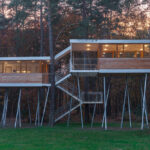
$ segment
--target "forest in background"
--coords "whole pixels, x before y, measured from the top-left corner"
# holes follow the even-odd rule
[[[69,39],[150,39],[150,5],[149,0],[110,0],[38,0],[0,0],[0,45],[1,57],[14,56],[46,56],[50,55],[53,59],[53,56],[68,46],[69,46]],[[109,103],[108,115],[116,117],[121,113],[122,107],[122,103],[119,99],[123,99],[124,80],[118,78],[118,81],[113,80],[115,86],[111,92]],[[55,84],[53,80],[55,75],[52,72],[52,89],[50,99],[50,103],[53,104],[49,109],[53,111],[51,113],[52,115],[57,108],[67,102],[70,98],[62,92],[54,88]],[[27,90],[24,94],[22,103],[23,117],[28,114],[25,108],[28,108],[28,103],[27,99],[31,99],[29,102],[32,106],[33,118],[35,118],[36,106],[37,99],[35,89],[31,90],[33,91]],[[140,113],[140,95],[136,93],[140,83],[138,82],[139,78],[130,80],[132,89],[131,93],[133,100],[131,106],[137,115]],[[8,110],[9,112],[9,116],[14,116],[17,104],[17,98],[13,93],[18,89],[13,89],[10,93],[10,102],[11,104]],[[89,83],[94,86],[96,86],[91,83],[96,81],[96,79],[89,79]],[[51,65],[51,70],[55,70],[53,61]],[[89,114],[91,111],[85,111],[85,114]],[[98,109],[103,112],[102,106]],[[1,100],[1,108],[3,105],[3,100]],[[25,95],[28,91],[29,98]],[[85,108],[85,110],[90,110],[90,107]],[[49,117],[49,111],[48,109],[47,118]],[[0,95],[4,95],[2,90]],[[55,91],[56,90],[57,96],[54,95]],[[55,98],[57,102],[53,102]],[[118,85],[117,84],[122,82],[122,84]],[[63,98],[66,100],[62,102]],[[41,103],[41,110],[43,108]]]

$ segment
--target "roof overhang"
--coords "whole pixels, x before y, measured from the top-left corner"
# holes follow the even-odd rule
[[[42,56],[40,57],[36,56],[38,57],[32,56],[34,57],[0,57],[0,61],[34,61],[32,60],[37,61],[45,61],[50,60],[50,56]]]
[[[125,43],[130,44],[139,44],[137,43],[144,44],[149,44],[150,42],[150,40],[145,39],[139,40],[141,39],[133,40],[123,40],[125,39],[120,40],[114,39],[115,40],[100,39],[72,39],[71,38],[70,43],[84,43],[82,44],[86,43],[90,43],[105,44],[121,44]]]

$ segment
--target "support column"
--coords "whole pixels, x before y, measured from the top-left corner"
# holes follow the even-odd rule
[[[141,130],[143,130],[144,126],[144,116],[146,108],[146,95],[147,81],[147,74],[145,74],[144,85],[143,99],[142,102],[142,119],[141,126]],[[146,111],[146,113],[147,113],[147,112]]]
[[[83,122],[83,118],[82,105],[82,101],[80,101],[80,109],[81,119],[81,123],[82,129],[84,127]],[[80,100],[81,98],[81,92],[80,94],[81,90],[80,92],[80,86],[79,75],[77,78],[78,90],[78,95]]]
[[[106,106],[107,108],[108,99],[110,91],[110,82],[107,90],[106,102]],[[102,127],[103,128],[104,127],[105,115],[106,114],[103,114]]]
[[[48,98],[49,94],[50,87],[48,87],[47,92],[46,98],[43,111],[41,122],[41,127],[43,124],[43,122],[44,118],[47,105]]]
[[[70,123],[70,119],[72,106],[72,96],[70,100],[70,104],[69,111],[70,109],[68,116],[67,125],[69,128]],[[73,89],[72,90],[72,94],[74,94],[75,85],[75,81],[74,79]]]
[[[21,97],[22,89],[20,87],[19,93],[18,102],[17,109],[16,118],[14,126],[16,129],[17,126],[17,122],[19,125],[20,128],[21,126],[21,114],[20,107]]]
[[[107,112],[106,108],[107,110],[106,103],[106,77],[104,75],[103,79],[103,83],[104,93],[104,116],[105,120],[104,118],[105,126],[105,130],[107,130]]]
[[[96,110],[96,104],[94,104],[94,106],[92,118],[91,125],[91,129],[93,126],[94,118]]]
[[[6,89],[4,99],[4,103],[2,116],[1,123],[1,124],[3,128],[6,124],[7,113],[8,101],[8,89]]]
[[[146,124],[149,129],[148,115],[147,110],[146,97],[145,95],[145,109],[144,113],[145,113]],[[142,85],[143,87],[142,81],[141,79],[141,89],[140,87],[141,91],[141,109],[143,105],[142,106],[143,102],[143,89]]]
[[[128,87],[128,78],[126,75],[126,83],[124,97],[123,108],[121,122],[121,129],[123,127],[123,123],[125,111],[126,100],[128,99],[128,102],[127,100],[128,104],[128,108],[129,116],[130,128],[132,128],[131,115],[130,102],[129,92]]]
[[[37,108],[36,113],[35,126],[38,126],[36,125],[40,126],[40,89],[38,87],[38,97]]]

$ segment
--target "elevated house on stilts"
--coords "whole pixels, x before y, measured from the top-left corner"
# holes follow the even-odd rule
[[[55,83],[57,88],[65,93],[70,96],[70,102],[66,104],[65,109],[59,109],[59,111],[55,113],[55,123],[61,119],[66,116],[68,116],[67,124],[69,125],[71,114],[71,112],[80,107],[81,121],[82,128],[84,127],[83,118],[82,106],[85,104],[89,104],[93,105],[93,112],[92,117],[91,126],[93,126],[94,119],[97,105],[100,104],[104,106],[104,111],[102,121],[102,127],[107,128],[107,106],[109,98],[109,94],[111,89],[111,78],[121,76],[123,76],[125,81],[123,104],[122,108],[121,129],[123,125],[125,110],[125,106],[127,103],[128,108],[130,127],[132,127],[131,117],[130,98],[130,92],[128,86],[128,80],[130,76],[139,76],[141,81],[141,87],[139,87],[141,92],[142,111],[141,122],[141,129],[143,129],[145,120],[148,128],[148,115],[146,103],[147,79],[150,72],[150,40],[101,40],[72,39],[70,42],[70,46],[62,51],[55,55],[55,62],[59,61],[61,58],[65,58],[69,54],[69,62],[62,67],[56,69],[55,78]],[[17,127],[18,124],[21,128],[21,111],[20,109],[22,88],[27,87],[47,87],[47,92],[45,98],[45,103],[43,109],[42,116],[39,116],[40,103],[38,99],[36,113],[35,124],[43,125],[43,122],[47,104],[49,92],[51,85],[49,81],[49,75],[50,71],[48,67],[50,63],[50,57],[41,57],[0,57],[0,87],[5,87],[6,89],[4,100],[4,105],[1,122],[2,126],[5,126],[6,124],[8,101],[8,88],[16,87],[20,88],[17,107],[16,118],[14,126]],[[102,80],[103,86],[98,88],[95,90],[90,89],[87,93],[81,86],[81,78],[85,78],[87,77],[96,77],[97,81]],[[98,81],[97,86],[100,83]],[[72,80],[68,79],[72,78]]]

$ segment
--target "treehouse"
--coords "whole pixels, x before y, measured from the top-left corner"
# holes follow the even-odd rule
[[[71,72],[74,73],[83,73],[81,74],[87,73],[85,74],[94,73],[149,73],[150,71],[150,40],[80,40],[72,39],[71,41],[70,39],[71,47],[71,59],[70,63],[71,67]]]
[[[49,86],[48,71],[48,66],[50,62],[50,57],[0,57],[0,87],[34,87]]]

